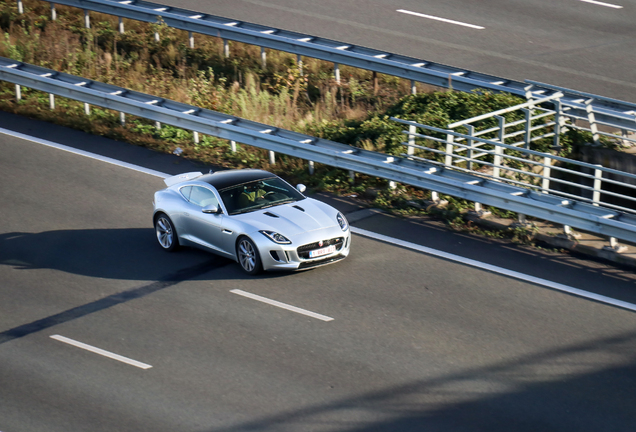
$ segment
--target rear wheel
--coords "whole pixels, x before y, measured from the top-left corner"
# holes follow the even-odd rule
[[[172,222],[168,216],[162,213],[155,218],[155,230],[157,239],[161,247],[165,250],[171,252],[177,249],[179,245],[176,231]]]
[[[258,274],[262,269],[262,265],[259,253],[253,241],[247,237],[242,237],[237,244],[237,255],[239,263],[244,271],[248,274],[253,275]]]

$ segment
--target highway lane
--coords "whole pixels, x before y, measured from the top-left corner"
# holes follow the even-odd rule
[[[630,54],[636,49],[635,5],[633,1],[606,2],[623,8],[615,8],[577,0],[554,2],[546,0],[522,1],[489,0],[481,1],[452,0],[443,2],[404,0],[382,0],[343,2],[328,0],[319,2],[279,0],[159,0],[160,3],[328,38],[396,53],[521,81],[529,79],[636,103],[635,60]],[[478,29],[396,12],[404,10],[483,27]]]
[[[498,430],[633,430],[636,423],[633,392],[636,338],[634,313],[356,235],[354,253],[341,263],[307,272],[246,278],[234,263],[192,250],[166,255],[155,246],[149,219],[151,193],[163,183],[156,177],[3,135],[0,139],[0,210],[3,222],[0,235],[0,431],[136,430],[223,431]],[[540,276],[569,272],[560,278],[584,289],[605,282],[618,294],[628,297],[635,281],[627,274],[609,273],[601,264],[584,269],[579,261],[560,263],[553,255],[510,249],[499,253],[501,245],[482,241],[471,244],[474,253],[522,268],[535,269]],[[407,224],[410,241],[456,244],[470,240],[436,230],[428,224]],[[145,370],[50,339],[57,334],[152,365]],[[238,289],[331,317],[333,321],[326,322],[231,293]],[[398,220],[373,217],[354,225],[398,232]],[[71,131],[67,135],[81,146],[91,146],[91,138]],[[42,135],[59,134],[60,128],[41,126]]]

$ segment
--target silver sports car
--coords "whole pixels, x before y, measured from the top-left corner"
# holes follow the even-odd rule
[[[312,268],[342,260],[349,254],[351,241],[349,225],[344,216],[331,206],[303,195],[306,186],[300,184],[295,188],[276,175],[262,170],[246,169],[221,171],[204,175],[199,172],[182,174],[165,179],[167,188],[156,192],[153,200],[154,212],[153,220],[157,239],[163,250],[172,251],[181,245],[198,247],[236,260],[247,274],[255,274],[262,270],[298,270]]]

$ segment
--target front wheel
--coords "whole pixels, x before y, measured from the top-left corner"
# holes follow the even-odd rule
[[[172,222],[168,216],[164,214],[161,214],[155,218],[155,230],[157,239],[161,247],[165,250],[171,252],[177,249],[179,245],[178,240],[174,226]]]
[[[262,269],[262,265],[259,253],[253,241],[247,237],[242,237],[237,244],[237,255],[239,263],[245,272],[250,275],[258,274]]]

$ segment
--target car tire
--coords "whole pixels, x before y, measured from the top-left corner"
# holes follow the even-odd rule
[[[169,252],[175,251],[179,246],[177,234],[174,225],[168,216],[164,213],[160,213],[155,218],[154,224],[156,237],[160,246],[165,250]]]
[[[258,250],[252,240],[247,237],[241,237],[237,243],[236,249],[237,259],[243,271],[250,275],[256,275],[262,271],[262,264]]]

